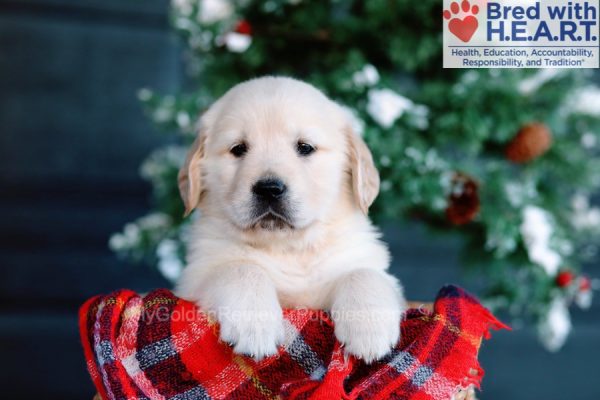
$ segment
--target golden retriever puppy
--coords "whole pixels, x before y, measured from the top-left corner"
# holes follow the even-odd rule
[[[201,308],[214,315],[220,324],[220,339],[233,344],[235,352],[251,355],[257,359],[276,354],[278,345],[284,344],[286,328],[282,316],[282,307],[325,309],[329,311],[335,324],[335,334],[348,353],[370,362],[385,356],[398,341],[400,319],[406,307],[401,288],[397,280],[386,272],[390,258],[389,253],[367,216],[367,210],[378,194],[379,177],[368,148],[358,134],[352,131],[349,113],[310,85],[290,78],[264,77],[239,84],[231,89],[201,116],[198,136],[179,175],[179,188],[188,213],[198,207],[200,214],[192,229],[189,241],[188,264],[176,288],[179,296],[196,302]]]

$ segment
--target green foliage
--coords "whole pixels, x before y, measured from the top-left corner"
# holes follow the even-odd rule
[[[441,3],[437,0],[369,0],[296,0],[241,1],[213,0],[173,0],[172,23],[187,44],[186,56],[191,85],[185,94],[161,97],[146,90],[139,93],[153,119],[168,131],[179,130],[183,144],[192,141],[194,119],[217,98],[236,83],[265,74],[288,75],[311,82],[341,104],[350,107],[363,126],[363,136],[372,151],[382,178],[381,193],[371,212],[376,220],[416,218],[433,229],[464,237],[465,262],[484,285],[489,305],[507,309],[517,315],[543,319],[553,298],[568,297],[568,292],[555,286],[556,271],[531,258],[532,245],[524,238],[525,211],[532,207],[546,211],[542,226],[529,228],[545,230],[546,221],[553,231],[547,249],[560,255],[560,269],[578,270],[581,257],[598,231],[574,222],[594,209],[571,207],[574,194],[587,196],[600,186],[600,162],[593,147],[600,131],[600,91],[595,93],[599,111],[594,114],[580,102],[580,88],[589,88],[588,75],[582,70],[510,70],[506,69],[442,70]],[[170,224],[151,240],[113,248],[130,253],[133,249],[153,255],[162,239],[181,241],[182,206],[177,194],[176,173],[184,155],[176,156],[173,149],[170,158],[161,153],[150,156],[156,168],[143,174],[155,187],[155,205],[159,214],[167,216]],[[544,155],[525,164],[508,162],[503,151],[522,125],[535,121],[543,122],[552,131],[553,145]],[[446,217],[453,176],[459,171],[477,182],[481,209],[473,221],[463,226],[452,225]],[[381,121],[373,95],[379,90],[390,90],[405,105],[389,127]],[[251,35],[234,32],[242,20],[250,25]],[[378,77],[365,78],[365,66],[375,66]],[[240,38],[251,42],[247,48],[229,42]]]

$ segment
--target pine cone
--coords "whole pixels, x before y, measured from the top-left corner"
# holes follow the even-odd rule
[[[456,173],[453,179],[452,191],[449,200],[449,205],[446,211],[446,217],[453,225],[463,225],[472,221],[478,213],[480,208],[480,203],[478,191],[478,184],[474,179],[467,175],[460,173]]]
[[[506,148],[506,157],[510,160],[516,163],[522,163],[530,161],[544,154],[550,147],[552,143],[552,136],[548,127],[544,124],[535,122],[527,124],[521,127],[517,134],[508,144]]]

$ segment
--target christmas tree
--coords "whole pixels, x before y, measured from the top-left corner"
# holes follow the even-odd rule
[[[590,206],[589,197],[600,185],[600,163],[596,149],[600,127],[600,90],[589,82],[589,75],[583,70],[442,69],[442,10],[440,1],[334,0],[172,0],[171,22],[186,43],[186,63],[192,85],[184,94],[162,96],[144,88],[139,95],[156,124],[179,135],[181,145],[165,147],[151,154],[141,167],[141,175],[153,185],[155,212],[131,223],[109,241],[114,250],[133,259],[153,261],[167,278],[175,280],[184,266],[186,232],[191,218],[202,218],[201,214],[185,219],[176,176],[195,133],[194,124],[201,112],[233,85],[250,78],[268,74],[292,76],[312,83],[345,107],[354,118],[355,127],[369,145],[382,178],[381,192],[370,214],[376,219],[415,219],[434,229],[464,237],[465,264],[485,282],[484,297],[491,308],[504,308],[516,316],[526,316],[536,322],[543,343],[551,350],[560,348],[570,331],[569,305],[589,306],[593,281],[579,273],[581,263],[595,252],[594,240],[600,232],[600,209]]]

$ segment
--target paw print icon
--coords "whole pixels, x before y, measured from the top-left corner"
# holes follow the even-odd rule
[[[478,27],[478,20],[476,16],[479,12],[479,7],[476,5],[471,5],[470,0],[463,0],[460,5],[456,2],[451,2],[449,9],[443,10],[443,16],[446,21],[448,21],[448,29],[452,34],[465,43],[469,42],[476,31]]]

